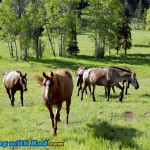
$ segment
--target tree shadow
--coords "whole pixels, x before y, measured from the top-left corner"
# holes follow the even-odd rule
[[[86,125],[88,126],[88,127],[93,130],[93,137],[97,139],[98,138],[102,138],[106,140],[108,140],[112,142],[120,142],[121,144],[119,145],[119,149],[122,149],[122,147],[136,148],[137,150],[138,146],[135,142],[134,139],[134,138],[141,135],[141,133],[137,130],[134,128],[121,127],[116,125],[112,125],[105,121],[102,121],[98,120],[94,122]]]
[[[148,97],[149,99],[150,95],[150,94],[143,94],[139,96],[142,97]]]
[[[150,57],[141,57],[141,54],[128,54],[127,57],[123,58],[119,57],[121,56],[117,56],[111,55],[107,56],[106,55],[104,59],[100,59],[93,56],[81,55],[76,56],[69,58],[61,59],[53,57],[52,59],[40,59],[38,60],[34,58],[31,58],[31,62],[33,62],[33,66],[34,66],[34,62],[41,63],[46,67],[51,68],[64,68],[68,69],[68,68],[72,70],[76,71],[80,66],[85,65],[85,66],[90,68],[91,67],[96,67],[98,66],[95,66],[95,62],[99,62],[97,61],[103,62],[97,65],[100,65],[97,67],[105,67],[110,66],[108,65],[113,64],[114,66],[118,64],[118,62],[128,65],[145,65],[146,64],[150,65],[149,58]],[[78,63],[77,64],[78,60],[86,60],[84,61],[91,60],[89,61],[94,62],[93,64],[88,62],[83,64],[82,63]],[[104,63],[105,65],[105,66],[103,65]],[[74,60],[76,61],[71,61]]]
[[[132,45],[135,47],[141,47],[150,48],[150,45],[137,44]]]

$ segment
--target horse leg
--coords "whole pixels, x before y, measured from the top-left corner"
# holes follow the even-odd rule
[[[122,87],[118,82],[115,86],[119,88],[120,89],[121,89],[119,101],[122,102],[122,101],[124,94],[124,86]]]
[[[6,87],[5,87],[10,100],[11,100],[11,95],[9,89]]]
[[[125,93],[127,96],[128,87],[129,89],[129,84],[130,84],[128,80],[126,83],[126,88]]]
[[[87,94],[87,89],[85,89],[85,93]]]
[[[94,93],[95,91],[95,85],[91,85],[93,86],[92,97],[93,95],[93,101],[97,101],[95,99]]]
[[[82,88],[81,84],[80,86],[79,84],[78,92],[77,96],[79,96],[79,93]]]
[[[55,112],[54,121],[54,134],[57,134],[57,121],[59,118],[60,111],[62,106],[62,103],[61,103],[57,105],[56,114]]]
[[[14,106],[14,102],[15,98],[14,99],[15,92],[13,91],[11,91],[11,102],[12,108]]]
[[[107,96],[108,97],[107,101],[109,101],[110,95],[110,91],[111,87],[109,86],[106,88],[108,89]]]
[[[53,134],[54,132],[54,115],[52,110],[52,106],[50,106],[47,102],[46,105],[49,111],[51,120],[52,122]]]
[[[21,89],[20,93],[21,97],[20,96],[22,107],[23,105],[23,91]]]
[[[66,124],[68,124],[68,118],[70,110],[71,98],[71,97],[67,100],[66,101],[66,111],[67,115],[66,120]]]
[[[107,88],[105,85],[105,97],[107,98],[108,93]]]
[[[87,86],[86,82],[84,85],[84,87],[81,92],[81,100],[83,100],[83,94]]]
[[[91,94],[91,85],[89,83],[88,88],[89,86],[90,96]]]
[[[114,85],[112,88],[114,94],[116,94],[116,92],[114,88]]]

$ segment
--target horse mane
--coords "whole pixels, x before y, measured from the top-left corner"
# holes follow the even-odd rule
[[[130,69],[126,67],[126,68],[117,67],[113,66],[109,66],[112,68],[117,69],[128,72],[129,73],[131,73],[131,70]]]
[[[35,78],[38,84],[42,85],[43,81],[43,77],[42,77],[38,75],[36,75]]]

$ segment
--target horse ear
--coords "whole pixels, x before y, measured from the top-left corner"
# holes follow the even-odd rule
[[[55,76],[54,75],[52,71],[51,73],[51,77]]]
[[[25,73],[25,78],[27,75],[27,73]]]
[[[43,77],[47,78],[46,77],[48,76],[44,73],[46,72],[43,72]]]
[[[20,76],[23,77],[21,73],[20,72]]]

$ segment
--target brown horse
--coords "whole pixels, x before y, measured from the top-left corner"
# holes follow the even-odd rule
[[[83,99],[83,93],[88,84],[91,84],[93,87],[92,96],[93,94],[93,99],[95,102],[94,90],[95,92],[95,87],[96,85],[100,86],[104,86],[108,88],[108,100],[109,102],[110,92],[110,88],[114,86],[119,87],[117,88],[121,89],[121,96],[119,100],[122,102],[124,90],[124,88],[118,83],[124,80],[128,80],[135,88],[136,89],[140,88],[138,82],[136,78],[136,74],[132,72],[122,68],[116,67],[108,67],[106,68],[101,69],[97,68],[93,69],[88,69],[84,72],[83,77],[83,81],[84,87],[82,91],[82,94],[81,99]]]
[[[76,75],[77,73],[76,85],[79,86],[78,90],[78,94],[77,94],[79,97],[79,93],[81,89],[82,91],[83,76],[84,72],[89,68],[82,66],[80,68],[79,66],[79,70],[78,68]],[[91,86],[90,82],[87,86],[89,87],[90,95],[91,93]],[[105,87],[105,95],[107,98],[107,87]],[[116,93],[114,87],[112,87],[113,91],[113,93]],[[87,90],[85,88],[85,90],[87,94]],[[95,68],[91,68],[89,69],[93,69]]]
[[[11,72],[7,72],[2,75],[4,75],[3,82],[9,97],[11,102],[11,105],[14,106],[14,96],[17,90],[19,90],[21,95],[21,102],[23,107],[23,92],[26,91],[27,91],[27,81],[26,74],[27,76],[26,72],[24,76],[21,72],[22,71],[9,71]]]
[[[66,124],[68,124],[68,117],[70,109],[71,99],[73,88],[73,83],[71,74],[67,71],[63,70],[56,70],[58,71],[51,72],[51,73],[47,75],[43,72],[43,77],[39,76],[36,76],[36,79],[39,84],[42,85],[42,96],[48,109],[49,110],[52,123],[53,133],[56,134],[57,130],[57,121],[60,120],[60,109],[61,111],[63,101],[66,101],[66,111],[67,115],[66,120]],[[55,116],[54,116],[52,108],[53,105],[56,105],[57,107]]]

